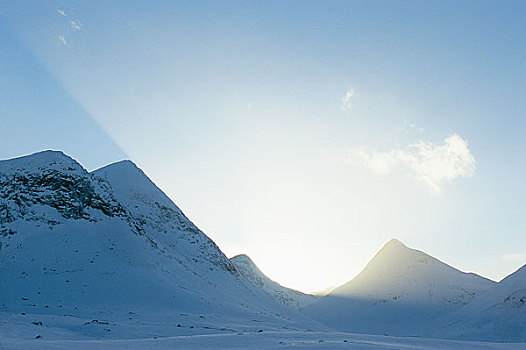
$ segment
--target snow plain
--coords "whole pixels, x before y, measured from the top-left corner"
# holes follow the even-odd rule
[[[205,324],[197,322],[191,330],[188,325],[170,328],[165,325],[144,323],[139,325],[113,323],[109,325],[92,323],[85,325],[87,321],[74,318],[60,320],[60,324],[69,329],[53,327],[52,316],[33,315],[17,316],[1,314],[0,319],[0,350],[43,349],[55,350],[77,349],[81,350],[96,349],[240,349],[351,349],[357,350],[366,349],[420,350],[443,349],[466,350],[470,349],[517,350],[526,348],[525,343],[501,343],[458,341],[413,337],[398,337],[348,333],[332,331],[296,330],[291,329],[267,330],[249,330],[241,324],[234,328],[212,329]],[[140,328],[142,333],[147,330],[150,334],[139,338],[97,338],[104,335],[106,326],[113,330],[123,327],[132,332]],[[93,327],[90,337],[78,330],[84,327]],[[29,321],[41,319],[44,326],[35,326]],[[34,338],[40,334],[39,340]]]

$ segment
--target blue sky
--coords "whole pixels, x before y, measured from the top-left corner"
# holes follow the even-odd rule
[[[102,2],[59,1],[33,2],[3,1],[0,5],[0,158],[7,158],[44,149],[62,149],[90,169],[128,157],[134,161],[229,255],[246,252],[269,276],[286,285],[305,290],[321,289],[351,279],[386,241],[394,236],[459,268],[498,280],[526,262],[525,186],[526,76],[526,27],[524,2],[336,2],[266,2],[122,1]]]

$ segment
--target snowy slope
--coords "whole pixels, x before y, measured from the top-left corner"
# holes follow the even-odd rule
[[[284,287],[268,278],[255,264],[247,255],[242,254],[231,258],[230,261],[235,265],[237,270],[247,279],[251,281],[254,285],[262,289],[278,301],[291,308],[298,309],[309,305],[313,303],[317,300],[317,297]]]
[[[234,275],[238,275],[236,269],[228,259],[212,241],[192,223],[170,199],[131,161],[127,160],[109,165],[93,172],[96,177],[102,178],[110,183],[115,197],[131,214],[140,227],[139,231],[149,238],[162,252],[177,260],[182,264],[194,268],[199,265],[205,269],[211,268],[220,271],[227,271]]]
[[[470,304],[452,315],[448,315],[447,320],[441,322],[445,327],[439,326],[434,329],[433,336],[463,339],[478,339],[496,341],[526,341],[526,265],[504,279],[485,293],[477,298]]]
[[[319,321],[340,330],[368,333],[406,335],[421,334],[421,326],[440,316],[459,309],[470,302],[477,296],[492,287],[496,283],[476,275],[459,271],[420,251],[409,248],[393,238],[380,250],[359,275],[349,282],[339,287],[316,303],[304,309],[306,314]]]
[[[234,266],[211,240],[186,218],[176,205],[131,162],[120,162],[90,173],[74,160],[60,152],[45,151],[33,155],[0,162],[0,313],[34,315],[50,318],[50,326],[62,328],[61,317],[75,319],[75,332],[97,337],[136,337],[147,334],[153,329],[163,334],[173,334],[173,329],[182,323],[200,325],[201,331],[206,332],[213,328],[246,329],[265,327],[292,327],[296,325],[309,327],[312,323],[277,302],[261,289],[256,288],[236,271]],[[146,326],[161,323],[162,327]]]

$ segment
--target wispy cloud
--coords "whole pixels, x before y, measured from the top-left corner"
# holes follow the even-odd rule
[[[67,41],[63,35],[58,35],[58,38],[60,42],[64,45],[67,45],[68,44]]]
[[[430,189],[432,193],[437,194],[441,192],[441,186],[443,182],[453,180],[460,177],[467,178],[474,176],[475,166],[475,159],[469,150],[467,142],[456,134],[448,136],[445,140],[443,144],[437,144],[421,141],[418,143],[410,145],[404,149],[398,148],[387,151],[377,151],[373,149],[363,148],[351,152],[349,159],[351,162],[370,169],[377,174],[387,174],[396,168],[404,168],[409,170],[411,174],[416,180],[425,184]]]
[[[347,90],[343,97],[341,99],[340,110],[344,112],[348,112],[352,110],[352,101],[355,95],[355,91],[354,89],[351,89]]]
[[[83,25],[79,20],[75,19],[75,16],[68,13],[63,9],[57,8],[56,11],[59,15],[63,17],[60,22],[68,25],[70,29],[65,29],[68,27],[64,27],[63,31],[57,36],[59,41],[65,46],[70,46],[68,41],[77,38],[73,32],[79,32],[83,29]],[[68,36],[68,40],[66,38]]]
[[[77,20],[70,20],[69,22],[72,30],[75,31],[80,31],[82,27],[82,24]]]

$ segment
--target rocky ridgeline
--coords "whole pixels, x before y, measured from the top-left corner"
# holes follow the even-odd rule
[[[108,217],[121,216],[126,216],[126,212],[122,205],[114,198],[109,190],[110,186],[104,179],[97,178],[85,171],[81,171],[77,168],[71,167],[60,169],[40,167],[39,169],[28,169],[22,168],[5,170],[0,167],[0,233],[4,236],[16,234],[16,228],[12,224],[20,220],[25,221],[34,221],[51,227],[58,224],[64,219],[97,221],[98,213]]]

